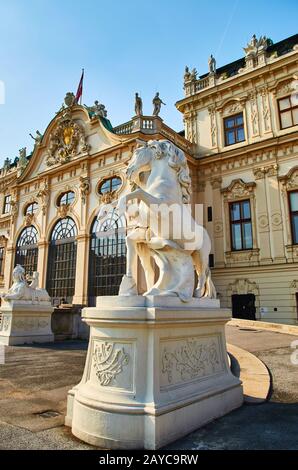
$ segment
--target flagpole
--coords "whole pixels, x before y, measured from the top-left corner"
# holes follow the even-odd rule
[[[80,99],[80,106],[82,104],[82,100],[83,90],[83,81],[82,83],[82,93]],[[84,79],[84,68],[82,68],[82,75]]]

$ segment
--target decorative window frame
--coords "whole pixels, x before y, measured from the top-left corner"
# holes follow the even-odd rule
[[[274,109],[274,113],[276,128],[278,135],[282,135],[288,133],[290,129],[292,130],[297,128],[298,126],[293,126],[285,128],[281,128],[281,123],[280,119],[279,106],[278,104],[279,100],[285,98],[295,91],[294,83],[295,79],[294,77],[292,78],[283,79],[279,81],[270,89],[274,98],[273,101]]]
[[[285,223],[286,235],[286,249],[288,257],[288,261],[293,262],[298,262],[298,244],[293,244],[292,235],[292,231],[290,210],[289,193],[292,191],[298,191],[298,165],[293,167],[292,167],[286,175],[280,176],[278,178],[279,183],[282,197],[283,205],[283,209],[285,217],[286,225]]]
[[[248,131],[247,116],[246,105],[247,97],[240,99],[228,99],[227,101],[223,102],[221,106],[217,107],[217,112],[219,113],[221,122],[220,127],[220,146],[222,149],[229,150],[234,149],[240,147],[248,143]],[[226,146],[225,143],[225,138],[224,119],[228,117],[232,117],[234,115],[242,113],[243,113],[243,123],[245,138],[243,141],[230,145]]]
[[[256,208],[256,199],[255,194],[256,182],[245,182],[239,178],[233,180],[228,187],[222,189],[221,192],[223,196],[224,208],[225,241],[225,258],[228,265],[235,263],[245,265],[254,265],[258,263],[259,257],[259,250],[257,244]],[[230,203],[243,201],[244,200],[250,200],[253,245],[252,249],[232,251],[231,242],[230,210]]]
[[[100,202],[104,204],[108,204],[117,199],[118,199],[119,195],[122,191],[125,185],[125,179],[124,175],[120,172],[114,173],[115,172],[107,174],[101,178],[100,179],[96,185],[96,194]],[[121,183],[117,190],[116,190],[102,194],[100,194],[99,189],[102,184],[107,180],[108,180],[112,178],[119,178],[121,179]]]

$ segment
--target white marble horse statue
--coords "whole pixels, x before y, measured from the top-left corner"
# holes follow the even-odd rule
[[[25,269],[20,265],[16,265],[13,271],[12,278],[13,276],[13,283],[12,285],[6,294],[2,294],[1,297],[6,301],[17,300],[26,301],[30,301],[33,303],[45,302],[49,302],[50,298],[46,290],[38,287],[38,279],[39,275],[38,272],[34,272],[32,282],[30,286],[27,283],[25,276]]]
[[[143,295],[159,295],[178,296],[182,301],[187,302],[194,296],[199,297],[216,298],[216,292],[211,277],[208,263],[211,244],[208,234],[202,225],[197,224],[192,217],[189,204],[190,200],[191,182],[186,158],[183,151],[167,140],[154,140],[149,142],[135,150],[127,168],[127,178],[135,189],[118,199],[117,208],[119,214],[126,212],[129,216],[132,205],[126,203],[131,200],[138,200],[137,210],[134,208],[134,218],[137,213],[137,221],[126,237],[127,251],[127,269],[120,286],[119,295],[138,295],[133,269],[138,255],[144,270],[147,286],[147,292]],[[159,269],[159,277],[155,283],[155,272],[152,260],[156,263]],[[194,289],[195,281],[194,267],[198,276],[198,286]]]

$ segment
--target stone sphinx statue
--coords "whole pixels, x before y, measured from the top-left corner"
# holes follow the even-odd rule
[[[191,181],[186,158],[184,152],[167,140],[154,140],[136,149],[127,168],[127,177],[134,190],[119,199],[118,204],[118,210],[119,216],[125,212],[129,214],[131,207],[126,203],[131,200],[136,200],[140,201],[134,211],[137,215],[138,219],[126,237],[127,253],[127,270],[120,286],[119,295],[137,295],[138,291],[133,272],[137,255],[140,260],[146,277],[147,289],[145,295],[154,295],[177,296],[184,302],[190,301],[193,296],[199,298],[203,297],[216,298],[216,292],[211,277],[209,266],[209,255],[211,248],[211,243],[207,232],[202,225],[198,224],[191,215],[190,202]],[[159,269],[159,278],[155,283],[155,276],[154,261]],[[194,268],[197,272],[198,283],[195,289]],[[99,218],[104,214],[100,211]]]
[[[32,281],[29,286],[25,278],[25,272],[24,268],[20,265],[16,265],[13,271],[13,283],[7,293],[1,295],[4,301],[10,301],[14,300],[25,301],[30,301],[34,304],[44,302],[50,302],[50,297],[45,289],[38,288],[39,273],[34,271]]]

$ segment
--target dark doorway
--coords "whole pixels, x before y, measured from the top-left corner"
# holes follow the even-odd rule
[[[251,320],[255,320],[256,319],[255,315],[256,311],[255,304],[255,295],[253,294],[238,295],[234,294],[232,297],[232,316],[236,318]]]

